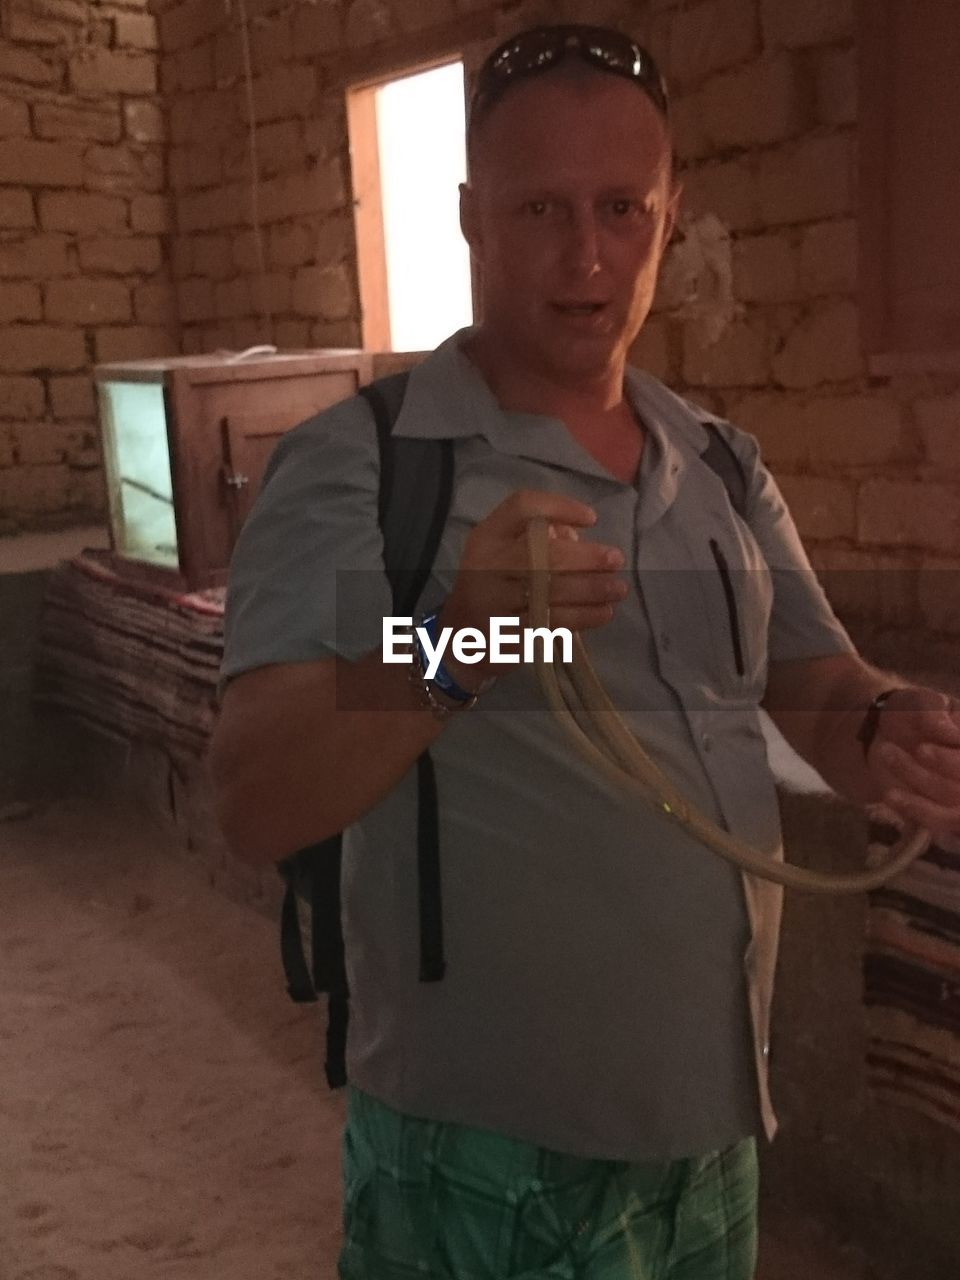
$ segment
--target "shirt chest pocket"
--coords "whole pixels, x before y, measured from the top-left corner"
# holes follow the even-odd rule
[[[768,628],[774,593],[769,570],[749,529],[730,514],[723,513],[713,520],[696,520],[681,532],[674,530],[673,556],[682,548],[686,563],[673,571],[641,572],[641,587],[656,639],[662,675],[672,684],[701,687],[707,697],[760,699],[766,682]],[[656,550],[650,547],[642,558],[641,569],[658,570]]]
[[[719,690],[762,693],[766,681],[767,639],[773,592],[769,570],[749,530],[729,526],[712,531],[707,540],[708,562],[698,575],[704,613],[712,636],[712,665]]]

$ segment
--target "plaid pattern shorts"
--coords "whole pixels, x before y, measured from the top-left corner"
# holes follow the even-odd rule
[[[407,1117],[353,1088],[344,1139],[344,1243],[339,1266],[341,1280],[748,1280],[756,1268],[757,1159],[752,1137],[708,1156],[661,1163],[582,1159],[553,1152],[483,1130]]]

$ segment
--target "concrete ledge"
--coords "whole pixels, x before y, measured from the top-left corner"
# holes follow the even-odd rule
[[[131,743],[99,734],[70,716],[45,708],[35,716],[40,747],[32,794],[36,804],[79,792],[108,808],[119,805],[137,814],[144,825],[165,840],[174,854],[198,869],[210,885],[270,918],[278,927],[283,884],[273,864],[253,867],[237,860],[229,852],[218,829],[212,806],[212,792],[202,759],[175,756],[158,745],[143,742]]]
[[[47,575],[41,571],[0,574],[0,807],[23,799],[36,765],[36,733],[31,701],[36,644]]]
[[[0,574],[30,573],[53,568],[63,560],[72,558],[88,547],[109,548],[109,532],[104,526],[82,526],[58,531],[29,533],[0,538]]]
[[[915,1280],[943,1280],[960,1268],[960,1144],[952,1131],[908,1110],[875,1101],[867,1091],[865,1055],[867,1035],[861,976],[868,904],[865,895],[828,898],[787,891],[771,1051],[772,1088],[782,1128],[773,1145],[761,1152],[763,1197],[774,1206],[804,1205],[831,1225],[839,1237],[860,1245],[880,1275]],[[861,813],[835,798],[783,793],[781,799],[787,856],[796,863],[840,871],[861,865],[867,829]]]

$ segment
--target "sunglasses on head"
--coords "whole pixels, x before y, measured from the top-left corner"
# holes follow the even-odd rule
[[[572,54],[595,68],[629,79],[646,93],[664,117],[668,116],[668,99],[665,83],[650,53],[621,32],[610,28],[582,25],[541,26],[522,33],[505,42],[490,55],[480,70],[470,108],[470,118],[473,123],[500,99],[511,86],[522,80],[550,70]]]

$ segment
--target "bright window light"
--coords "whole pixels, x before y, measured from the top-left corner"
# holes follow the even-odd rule
[[[462,63],[457,62],[391,82],[376,90],[376,108],[384,236],[392,349],[399,351],[428,350],[473,319],[469,252],[458,227],[458,187],[466,175],[464,81]]]

